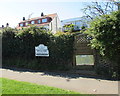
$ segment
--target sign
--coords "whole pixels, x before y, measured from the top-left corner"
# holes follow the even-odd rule
[[[39,46],[35,47],[35,56],[44,56],[42,57],[46,56],[44,57],[49,57],[49,51],[47,47],[48,46],[43,45],[45,44],[40,44]]]

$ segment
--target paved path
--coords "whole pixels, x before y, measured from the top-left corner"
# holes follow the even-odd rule
[[[88,78],[78,77],[80,78],[68,78],[56,76],[49,75],[45,75],[44,72],[23,72],[15,71],[7,69],[0,69],[0,75],[1,73],[0,77],[3,77],[17,80],[22,81],[30,82],[42,85],[46,85],[55,87],[64,89],[71,90],[82,93],[95,94],[118,94],[118,81],[112,81],[104,80],[100,80]]]

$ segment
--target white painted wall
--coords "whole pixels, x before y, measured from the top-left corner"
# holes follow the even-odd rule
[[[53,34],[54,34],[58,31],[61,31],[62,29],[61,21],[60,20],[57,14],[50,23],[49,26],[49,31],[50,29]]]

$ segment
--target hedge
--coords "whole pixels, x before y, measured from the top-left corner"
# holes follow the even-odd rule
[[[70,68],[72,64],[73,52],[73,43],[74,39],[72,35],[68,35],[62,34],[64,35],[55,36],[49,32],[48,32],[42,28],[34,27],[29,27],[31,28],[27,28],[20,30],[13,29],[9,28],[5,28],[2,32],[2,51],[3,67],[9,67],[26,68],[40,70],[66,70]],[[35,57],[35,46],[38,46],[39,44],[43,44],[46,46],[48,46],[50,56],[48,57]]]

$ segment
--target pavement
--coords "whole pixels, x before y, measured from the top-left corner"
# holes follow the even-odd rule
[[[38,72],[22,71],[17,71],[9,69],[0,69],[0,77],[2,77],[16,80],[21,81],[29,82],[38,84],[42,85],[46,85],[54,87],[61,88],[67,90],[73,90],[71,91],[79,92],[83,94],[118,94],[118,81],[105,80],[99,79],[90,78],[80,77],[75,78],[75,76],[66,76],[56,75],[52,73]]]

